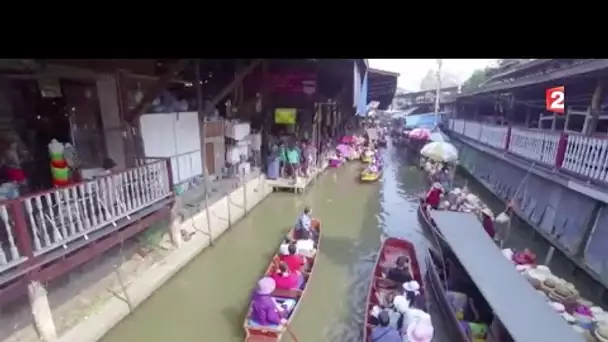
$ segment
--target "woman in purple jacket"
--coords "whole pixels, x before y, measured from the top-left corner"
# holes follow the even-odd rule
[[[265,326],[284,324],[286,321],[283,317],[285,311],[279,308],[271,296],[271,294],[274,290],[276,286],[275,281],[269,277],[264,277],[257,282],[258,287],[252,296],[252,308],[251,319],[260,325]]]

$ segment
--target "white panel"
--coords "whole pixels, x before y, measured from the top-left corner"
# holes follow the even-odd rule
[[[140,117],[140,126],[143,144],[144,146],[144,153],[146,157],[171,157],[176,155],[177,148],[176,145],[176,137],[174,123],[174,115],[170,114],[145,114]]]
[[[201,146],[200,135],[200,125],[198,121],[198,112],[182,112],[175,114],[176,121],[176,127],[175,132],[177,139],[177,153],[179,154],[188,153],[196,150],[200,151]]]
[[[200,127],[198,121],[198,116],[196,112],[185,112],[181,113],[143,114],[140,119],[140,126],[144,148],[144,153],[146,157],[167,157],[171,158],[171,166],[173,174],[174,184],[178,184],[193,177],[202,175],[202,166],[200,134]]]

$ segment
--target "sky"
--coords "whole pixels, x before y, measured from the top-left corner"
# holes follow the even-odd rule
[[[427,73],[429,69],[437,69],[437,59],[369,59],[368,61],[371,68],[400,73],[398,81],[398,87],[411,91],[415,91],[419,90],[421,81]],[[442,69],[451,73],[459,77],[462,82],[466,81],[475,70],[483,68],[495,61],[495,59],[443,59],[443,64]]]

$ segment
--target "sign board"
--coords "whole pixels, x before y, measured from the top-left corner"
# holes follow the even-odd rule
[[[275,111],[274,120],[276,124],[285,124],[292,125],[296,123],[297,113],[297,109],[295,108],[276,108]]]

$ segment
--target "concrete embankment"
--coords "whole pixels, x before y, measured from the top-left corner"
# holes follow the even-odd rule
[[[100,339],[111,329],[128,315],[173,276],[214,242],[218,238],[246,215],[273,192],[272,182],[261,175],[246,182],[212,204],[207,208],[203,207],[191,216],[184,219],[180,211],[181,207],[179,198],[169,230],[174,247],[161,261],[155,263],[124,288],[122,297],[114,296],[103,303],[100,307],[58,338],[58,342],[94,342]],[[307,186],[317,178],[325,169],[325,164],[320,170],[307,180]]]
[[[125,289],[129,304],[119,298],[113,297],[86,319],[58,338],[60,342],[82,342],[97,341],[109,330],[129,314],[131,310],[139,305],[144,301],[156,290],[206,248],[217,238],[243,217],[258,204],[272,193],[273,189],[268,185],[263,175],[247,182],[224,197],[209,206],[208,210],[204,210],[183,221],[177,226],[170,228],[178,234],[184,231],[192,236],[189,241],[179,241],[178,246],[161,261],[152,266],[140,277],[133,282]]]

